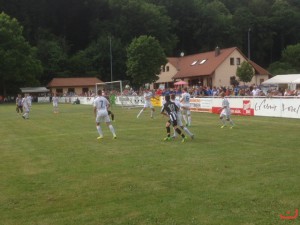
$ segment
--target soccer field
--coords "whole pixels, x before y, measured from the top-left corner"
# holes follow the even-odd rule
[[[220,129],[219,115],[204,113],[193,113],[191,130],[195,135],[195,139],[182,143],[179,139],[168,142],[162,141],[166,134],[165,124],[166,118],[161,116],[157,107],[155,120],[150,119],[150,110],[145,111],[137,120],[136,115],[140,109],[123,109],[119,107],[111,108],[117,118],[114,124],[118,139],[113,140],[112,135],[106,125],[102,125],[104,139],[98,142],[92,106],[60,104],[60,114],[52,114],[52,104],[33,104],[29,120],[25,120],[15,112],[15,105],[0,105],[1,138],[0,153],[0,224],[7,225],[183,225],[259,225],[300,224],[300,217],[293,220],[282,220],[279,214],[293,216],[300,207],[300,149],[300,120],[294,119],[232,116],[237,127]]]

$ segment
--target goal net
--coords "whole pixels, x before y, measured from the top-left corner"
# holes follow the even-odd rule
[[[142,107],[138,104],[139,102],[139,96],[131,96],[129,81],[123,81],[119,80],[119,81],[106,82],[102,83],[96,83],[96,94],[99,89],[103,90],[103,95],[108,96],[111,104],[112,105],[119,105],[123,107],[129,108],[138,107]]]

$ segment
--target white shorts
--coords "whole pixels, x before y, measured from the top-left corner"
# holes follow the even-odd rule
[[[58,107],[58,103],[53,102],[53,107]]]
[[[153,108],[153,106],[151,102],[152,101],[145,101],[144,108]]]
[[[191,113],[190,114],[190,109],[183,109],[182,107],[181,112],[182,110],[182,114],[186,115],[190,115]]]
[[[230,113],[231,115],[230,110],[226,109],[223,109],[220,114],[220,117],[226,117],[228,120],[230,117]]]
[[[182,114],[181,113],[177,113],[177,125],[181,127],[182,125],[183,127],[182,118]]]
[[[108,123],[106,122],[110,122],[110,119],[107,111],[100,111],[97,113],[96,122],[98,123],[103,122]]]
[[[26,106],[23,106],[23,110],[27,113],[31,112],[30,111],[30,108]]]

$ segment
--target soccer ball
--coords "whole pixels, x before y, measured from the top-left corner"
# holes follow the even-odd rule
[[[124,87],[127,89],[131,88],[130,87],[128,84]]]

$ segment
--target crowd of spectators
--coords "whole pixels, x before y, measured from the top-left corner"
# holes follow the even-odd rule
[[[271,97],[280,96],[291,97],[300,96],[300,89],[295,90],[285,89],[270,88],[268,89],[253,85],[251,86],[242,86],[220,87],[196,86],[189,86],[188,90],[192,97],[204,97],[219,96],[221,92],[224,92],[226,96],[262,96]],[[133,88],[129,87],[130,88],[125,88],[121,94],[120,90],[104,90],[105,94],[110,96],[112,95],[117,96],[121,95],[130,96],[143,96],[143,89],[134,90]],[[152,90],[156,96],[163,96],[173,94],[177,95],[181,95],[181,87],[178,87],[162,89],[154,89]],[[96,93],[92,90],[88,90],[90,91],[84,93],[78,94],[71,92],[60,93],[59,96],[64,97],[71,97],[75,96],[88,97],[94,97]],[[10,97],[6,97],[0,96],[0,103],[10,102],[14,102],[14,96]],[[51,97],[51,93],[43,93],[38,95],[40,96],[44,95]],[[37,100],[37,96],[34,96],[34,100]]]
[[[300,90],[291,90],[287,89],[283,90],[279,88],[280,89],[268,88],[264,88],[257,86],[254,85],[250,86],[243,86],[221,87],[217,87],[195,86],[191,86],[187,88],[192,97],[208,97],[213,96],[211,97],[219,96],[221,92],[224,92],[226,96],[238,97],[239,96],[251,96],[260,97],[267,96],[265,97],[282,96],[300,96]],[[181,95],[181,87],[175,87],[173,88],[167,88],[163,90],[161,89],[156,89],[152,90],[156,96],[164,96],[172,94]],[[129,89],[125,89],[122,94],[128,96],[143,96],[143,89],[137,90],[136,91],[131,88]]]

